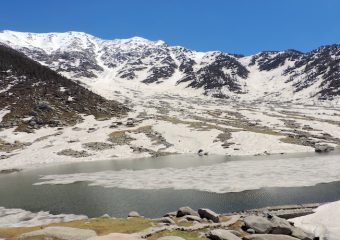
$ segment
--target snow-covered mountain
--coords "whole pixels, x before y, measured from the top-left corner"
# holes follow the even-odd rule
[[[279,52],[261,52],[252,56],[241,56],[216,51],[212,52],[198,52],[178,46],[170,46],[162,41],[151,41],[138,37],[127,39],[105,40],[80,32],[52,33],[27,33],[8,31],[1,31],[0,36],[0,41],[25,54],[29,57],[72,79],[78,80],[89,86],[95,91],[107,97],[113,92],[128,88],[134,90],[165,92],[185,94],[207,95],[216,97],[233,98],[242,100],[277,101],[295,101],[310,102],[322,100],[329,100],[338,101],[340,97],[340,45],[333,45],[321,47],[313,51],[306,53],[290,50]]]

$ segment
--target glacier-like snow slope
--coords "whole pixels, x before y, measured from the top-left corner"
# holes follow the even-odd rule
[[[289,101],[317,103],[321,100],[330,100],[334,103],[339,103],[340,87],[340,45],[325,46],[308,53],[303,53],[293,50],[278,52],[261,52],[252,56],[241,56],[216,51],[212,52],[198,52],[178,46],[170,46],[162,41],[151,41],[138,37],[127,39],[105,40],[80,32],[52,33],[28,33],[9,31],[1,31],[0,36],[0,42],[10,46],[24,53],[28,56],[68,77],[80,81],[89,86],[96,92],[108,98],[113,98],[117,95],[134,98],[146,94],[164,93],[177,94],[184,96],[199,96],[203,94],[218,97],[224,97],[242,100],[259,100],[284,102]]]

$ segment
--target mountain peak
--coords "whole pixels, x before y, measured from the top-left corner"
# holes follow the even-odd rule
[[[282,99],[329,99],[338,98],[338,81],[340,77],[340,67],[337,62],[340,56],[339,45],[333,45],[320,48],[309,53],[303,53],[295,50],[277,51],[264,51],[248,57],[224,53],[220,51],[198,52],[178,46],[169,46],[162,41],[153,41],[137,36],[126,39],[104,40],[82,32],[50,33],[21,33],[10,31],[2,31],[0,35],[0,41],[24,53],[33,59],[68,77],[85,82],[90,78],[96,81],[108,81],[104,83],[95,85],[108,87],[107,83],[112,81],[112,86],[116,86],[115,80],[129,84],[140,84],[144,87],[151,84],[157,84],[161,90],[167,91],[167,85],[172,84],[177,89],[194,89],[201,94],[212,96],[238,98],[248,100],[259,100],[282,101]],[[331,91],[326,91],[329,86],[333,87]],[[94,89],[98,92],[102,89]]]

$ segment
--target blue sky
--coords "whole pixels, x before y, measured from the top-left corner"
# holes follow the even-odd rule
[[[265,50],[282,50],[292,48],[303,51],[308,51],[326,44],[340,43],[340,0],[54,0],[2,0],[0,11],[0,30],[10,29],[8,30],[35,32],[49,32],[82,31],[107,39],[141,36],[153,40],[163,40],[171,45],[179,45],[200,51],[217,50],[231,53],[250,54]]]

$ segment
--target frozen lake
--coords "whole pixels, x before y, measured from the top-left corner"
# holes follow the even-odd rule
[[[118,217],[125,217],[129,211],[135,210],[148,217],[158,217],[169,211],[173,211],[182,206],[189,205],[194,208],[207,207],[219,212],[229,212],[274,205],[334,201],[340,199],[340,155],[337,151],[327,154],[306,153],[264,156],[230,157],[213,155],[202,157],[194,155],[172,155],[164,157],[116,161],[103,161],[83,163],[77,163],[44,167],[12,174],[0,176],[0,206],[8,208],[20,208],[34,212],[44,210],[56,214],[63,213],[84,214],[90,217],[99,216],[105,213]]]

